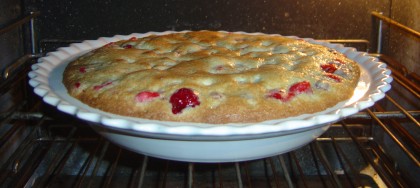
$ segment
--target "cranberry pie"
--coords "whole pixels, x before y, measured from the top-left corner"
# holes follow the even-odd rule
[[[86,54],[69,64],[65,69],[63,81],[70,95],[92,107],[115,114],[156,120],[209,123],[214,124],[257,122],[319,112],[351,97],[359,79],[360,71],[357,63],[347,58],[342,54],[326,47],[309,43],[303,40],[284,37],[276,35],[236,33],[205,31],[194,31],[150,36],[113,42]]]

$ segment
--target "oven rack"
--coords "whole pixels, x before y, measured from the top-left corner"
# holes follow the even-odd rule
[[[420,111],[416,105],[420,100],[417,74],[405,72],[401,65],[385,55],[379,53],[370,55],[380,58],[392,67],[394,81],[391,90],[384,99],[371,108],[350,117],[331,126],[330,130],[310,144],[292,152],[263,159],[243,162],[210,164],[178,162],[153,158],[133,153],[110,143],[89,129],[86,123],[56,112],[33,95],[27,84],[26,74],[30,64],[43,55],[38,52],[33,32],[33,21],[39,13],[35,12],[0,30],[0,35],[29,22],[30,31],[31,51],[5,70],[0,87],[0,98],[18,93],[20,100],[14,101],[9,110],[0,113],[0,187],[164,187],[332,187],[412,187],[419,184],[420,165],[419,160],[419,121]],[[368,44],[363,40],[332,40],[331,42]],[[65,43],[69,41],[45,40],[44,43]],[[405,101],[409,106],[400,105]]]
[[[419,119],[420,111],[416,110],[389,111],[381,112],[380,105],[354,115],[349,118],[334,125],[323,135],[310,144],[292,152],[259,160],[232,163],[209,164],[178,162],[153,158],[133,153],[110,143],[89,129],[85,122],[53,112],[39,112],[44,108],[49,108],[38,101],[30,105],[24,101],[13,110],[1,114],[1,128],[8,130],[2,132],[2,136],[0,140],[0,156],[3,160],[1,164],[0,185],[6,187],[56,187],[60,186],[71,187],[230,187],[312,187],[316,186],[327,187],[409,187],[413,185],[410,179],[410,172],[400,171],[400,163],[390,156],[379,139],[384,139],[373,134],[381,128],[387,137],[391,138],[409,160],[410,165],[418,167],[418,144],[415,138],[403,131],[395,128],[399,122],[409,119],[405,113],[409,114],[415,119]],[[387,95],[386,100],[393,99]]]

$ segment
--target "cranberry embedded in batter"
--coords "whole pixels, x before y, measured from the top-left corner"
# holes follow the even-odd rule
[[[129,44],[125,45],[122,47],[125,49],[131,49],[133,46]]]
[[[220,71],[224,70],[225,69],[224,66],[220,65],[218,66],[217,67],[216,65],[215,70]]]
[[[81,84],[80,82],[76,82],[74,86],[77,88],[79,88]]]
[[[172,112],[175,114],[177,114],[181,112],[184,108],[189,107],[195,107],[196,105],[200,105],[200,102],[198,96],[190,89],[186,88],[182,88],[178,90],[170,97],[170,102],[172,105]]]
[[[114,43],[115,42],[110,42],[103,47],[109,47],[113,45]]]
[[[326,74],[326,76],[330,78],[335,80],[337,82],[341,82],[341,78],[333,74]]]
[[[321,65],[321,67],[325,72],[330,73],[334,73],[337,69],[336,65],[329,63],[330,64],[325,64]]]
[[[152,100],[160,96],[161,95],[157,92],[145,91],[141,91],[143,92],[138,93],[135,98],[137,102],[147,102]]]
[[[80,67],[79,70],[79,72],[84,73],[86,72],[86,68],[84,67]]]
[[[286,102],[290,100],[293,96],[288,94],[281,90],[279,91],[271,91],[269,95],[269,97],[270,97],[283,101],[281,102]]]
[[[99,90],[106,86],[110,85],[113,83],[111,82],[106,82],[106,83],[99,85],[94,86],[94,90]]]
[[[306,93],[312,93],[311,83],[310,85],[310,83],[306,81],[301,81],[303,82],[298,82],[294,84],[289,88],[288,93],[286,93],[283,91],[271,91],[269,95],[269,97],[270,97],[281,100],[282,102],[286,102],[290,100],[294,97],[299,94]]]
[[[301,81],[303,82],[298,82],[292,85],[289,89],[289,93],[297,94],[306,93],[312,93],[311,85],[310,82],[306,81]]]

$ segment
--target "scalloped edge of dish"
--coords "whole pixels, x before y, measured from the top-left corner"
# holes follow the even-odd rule
[[[51,105],[56,106],[58,110],[75,116],[80,119],[90,122],[102,124],[105,127],[133,131],[139,133],[176,135],[183,136],[213,136],[246,135],[264,134],[277,132],[309,129],[318,125],[332,123],[352,115],[371,106],[377,101],[385,97],[385,92],[391,89],[390,83],[392,82],[391,71],[387,69],[385,64],[372,57],[368,56],[366,52],[358,52],[356,49],[309,38],[301,38],[294,36],[284,36],[298,39],[302,39],[314,44],[322,45],[336,50],[344,54],[349,58],[357,62],[361,67],[364,78],[364,83],[359,82],[366,90],[359,93],[356,91],[350,100],[344,101],[329,109],[313,114],[306,114],[299,116],[283,119],[272,120],[256,123],[236,124],[208,124],[184,122],[172,122],[144,119],[117,115],[105,112],[92,108],[69,96],[63,86],[51,85],[61,83],[62,77],[57,81],[57,76],[59,77],[60,73],[57,69],[64,66],[72,60],[87,52],[102,46],[108,43],[135,37],[139,38],[151,35],[162,35],[176,32],[172,31],[162,32],[135,33],[128,35],[116,35],[113,37],[102,37],[96,40],[87,40],[80,43],[74,43],[67,47],[62,47],[53,52],[48,53],[45,57],[40,58],[37,64],[32,65],[32,71],[28,74],[30,78],[29,83],[34,88],[34,92],[41,97],[47,103]],[[241,33],[255,35],[263,33],[230,32],[233,33]],[[278,34],[269,34],[275,36],[283,36]],[[51,76],[55,76],[53,82]]]

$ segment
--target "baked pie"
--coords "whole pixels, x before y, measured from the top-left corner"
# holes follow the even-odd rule
[[[218,124],[258,122],[320,112],[350,98],[359,80],[360,72],[358,64],[337,51],[323,46],[309,43],[301,39],[296,39],[275,35],[237,33],[210,31],[192,31],[158,35],[152,35],[141,38],[132,38],[107,44],[82,56],[69,64],[64,71],[63,82],[71,96],[94,108],[115,114],[154,120]]]

